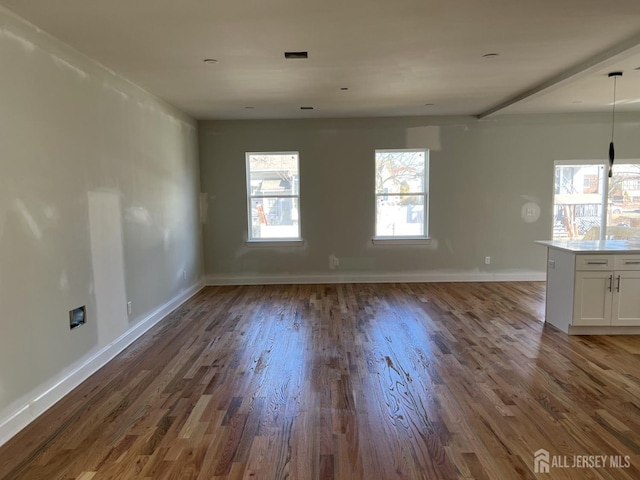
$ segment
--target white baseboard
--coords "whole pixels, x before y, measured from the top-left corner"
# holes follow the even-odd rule
[[[542,271],[528,271],[524,272],[495,272],[493,281],[501,282],[534,281],[546,282],[546,276],[546,272]]]
[[[205,287],[204,282],[199,282],[164,304],[149,314],[117,339],[107,345],[85,360],[78,366],[52,380],[52,385],[43,387],[32,392],[30,400],[7,418],[0,421],[0,446],[6,442],[78,386],[112,359],[178,307]]]
[[[568,335],[640,335],[640,326],[575,326],[569,325],[568,330]]]
[[[431,271],[427,272],[369,273],[350,273],[342,274],[337,272],[332,274],[294,275],[210,275],[206,277],[207,286],[236,285],[298,284],[324,284],[347,283],[420,283],[443,282],[488,282],[511,281],[546,281],[546,272],[532,271],[477,272],[471,271],[465,272]]]

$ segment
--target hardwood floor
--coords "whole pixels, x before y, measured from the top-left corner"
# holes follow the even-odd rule
[[[281,479],[570,479],[640,479],[640,337],[570,337],[544,324],[544,283],[437,284],[433,283],[210,287],[201,292],[0,449],[0,479]],[[574,455],[614,455],[626,469],[613,467],[607,457],[605,468],[551,468],[551,474],[534,474],[534,452],[541,448],[573,465]]]

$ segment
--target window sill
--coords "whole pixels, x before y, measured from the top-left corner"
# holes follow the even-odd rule
[[[373,245],[427,245],[431,243],[431,238],[425,237],[380,237],[374,238],[372,240]]]
[[[294,239],[290,240],[282,239],[275,239],[271,240],[249,240],[244,243],[248,247],[299,247],[304,246],[304,240],[300,239]]]

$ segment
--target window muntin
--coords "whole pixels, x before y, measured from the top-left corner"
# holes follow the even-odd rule
[[[288,240],[300,240],[300,187],[299,156],[298,152],[248,152],[246,156],[247,188],[248,219],[249,241]]]
[[[424,149],[408,149],[404,150],[375,150],[375,178],[376,216],[375,234],[376,238],[426,238],[428,233],[428,151]]]

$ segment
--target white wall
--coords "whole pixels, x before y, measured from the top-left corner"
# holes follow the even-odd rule
[[[547,116],[503,116],[480,121],[474,118],[395,118],[276,121],[208,121],[199,123],[202,190],[209,194],[207,224],[205,228],[205,270],[210,283],[246,283],[272,281],[332,281],[544,279],[546,250],[532,242],[551,237],[554,160],[606,158],[610,139],[610,115],[551,115]],[[374,232],[374,149],[413,148],[430,148],[430,233],[433,242],[427,246],[375,246],[370,242]],[[246,246],[247,231],[244,154],[248,151],[291,151],[300,151],[302,247],[255,248]],[[616,130],[617,155],[621,158],[640,158],[640,115],[618,115]],[[539,208],[540,217],[522,217],[526,203]],[[338,256],[341,268],[334,271],[329,269],[329,254]],[[491,265],[485,265],[484,257],[491,256]]]
[[[198,208],[199,176],[196,123],[190,118],[3,9],[0,9],[0,262],[0,444],[54,400],[196,289],[202,280],[202,252]],[[70,332],[69,309],[87,305],[87,324]],[[127,316],[126,301],[132,301],[132,314]]]

